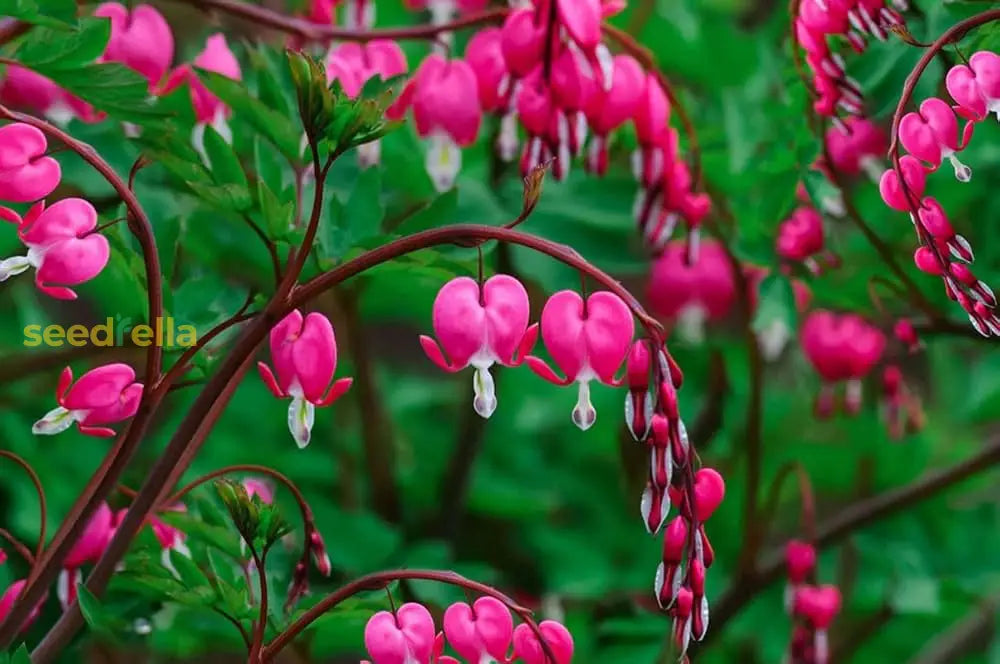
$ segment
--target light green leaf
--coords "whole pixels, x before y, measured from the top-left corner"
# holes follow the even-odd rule
[[[211,174],[216,183],[220,185],[233,185],[247,189],[247,180],[239,160],[233,149],[213,127],[207,125],[205,129],[204,140],[205,148],[211,167]]]
[[[759,304],[752,323],[753,329],[759,332],[766,329],[776,322],[781,322],[790,330],[796,329],[797,314],[793,289],[790,280],[784,275],[773,271],[763,281],[760,286]]]

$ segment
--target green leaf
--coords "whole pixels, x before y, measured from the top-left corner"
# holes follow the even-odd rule
[[[111,25],[107,18],[85,18],[80,21],[80,29],[70,32],[45,28],[38,28],[30,33],[17,50],[14,57],[27,68],[46,74],[54,71],[74,69],[97,60],[104,52],[110,37]]]
[[[161,514],[162,520],[180,529],[192,538],[231,556],[241,558],[240,546],[238,535],[228,528],[209,524],[200,519],[187,514],[171,512]]]
[[[60,86],[102,111],[119,120],[143,124],[159,121],[166,117],[166,113],[149,100],[147,81],[141,75],[119,63],[112,63],[94,63],[71,69],[46,70],[42,72]]]
[[[172,548],[169,552],[169,558],[171,563],[178,574],[182,583],[190,589],[194,589],[209,585],[208,580],[202,571],[193,560],[183,553]]]
[[[77,24],[77,8],[75,0],[0,0],[0,16],[5,16],[42,26],[61,28],[64,32]]]
[[[331,201],[326,231],[322,237],[322,246],[327,259],[339,260],[352,248],[373,237],[381,235],[385,209],[381,199],[382,191],[382,180],[380,171],[375,168],[368,168],[361,173],[345,205],[340,205],[336,199]]]
[[[248,122],[260,133],[269,139],[282,153],[288,159],[297,162],[300,156],[300,147],[301,133],[297,126],[286,116],[269,108],[259,100],[251,96],[249,90],[241,83],[217,73],[199,69],[197,73],[206,86],[224,102],[232,108],[236,116]]]
[[[185,182],[198,197],[205,202],[224,210],[229,210],[237,212],[242,212],[248,210],[252,207],[252,201],[248,189],[244,186],[234,184],[208,185],[192,181]]]
[[[10,656],[10,664],[32,664],[30,654],[25,644],[23,644]]]
[[[118,622],[83,583],[78,583],[77,588],[77,599],[82,615],[90,627],[96,631],[106,636],[114,635],[113,623]]]
[[[205,129],[204,140],[205,149],[211,168],[211,174],[216,183],[220,185],[234,185],[247,189],[247,180],[239,160],[233,149],[213,127],[207,125]]]
[[[797,315],[793,288],[789,279],[783,274],[776,272],[771,272],[762,282],[759,289],[760,295],[759,304],[752,323],[753,330],[760,332],[766,329],[776,322],[781,322],[790,330],[795,330]]]
[[[400,235],[406,235],[444,225],[453,221],[458,205],[458,188],[453,188],[436,198],[421,210],[407,218],[392,231]]]

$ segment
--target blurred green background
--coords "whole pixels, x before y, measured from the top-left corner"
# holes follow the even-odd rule
[[[597,424],[583,434],[569,420],[576,392],[548,385],[525,368],[497,372],[498,410],[486,424],[471,411],[470,374],[443,375],[423,356],[416,335],[431,331],[430,310],[436,291],[450,276],[475,273],[475,252],[445,248],[380,267],[314,304],[334,320],[341,352],[338,376],[355,375],[355,387],[333,407],[318,411],[312,444],[298,451],[286,430],[286,405],[274,399],[255,375],[248,375],[186,477],[238,462],[267,464],[295,479],[311,503],[334,564],[334,579],[312,579],[314,596],[364,572],[395,567],[445,567],[515,594],[547,615],[563,615],[575,638],[579,663],[653,662],[661,656],[670,621],[649,606],[661,541],[645,534],[638,512],[644,457],[622,426],[623,391],[596,386]],[[793,205],[794,190],[818,145],[804,118],[805,97],[789,57],[787,9],[767,0],[636,0],[612,22],[635,33],[679,89],[700,136],[707,180],[738,221],[734,246],[742,260],[771,264],[774,230]],[[897,487],[975,453],[1000,427],[1000,358],[991,342],[959,336],[927,338],[927,351],[901,361],[927,412],[925,430],[891,442],[879,418],[876,379],[866,385],[866,406],[857,417],[815,421],[811,407],[818,380],[794,342],[764,375],[764,495],[782,464],[795,459],[808,468],[817,492],[820,521],[860,498]],[[912,659],[1000,592],[997,474],[990,472],[851,535],[821,555],[820,580],[841,585],[846,605],[831,632],[839,661],[878,664]],[[56,377],[66,363],[78,374],[113,357],[141,366],[136,349],[74,351],[22,347],[23,328],[31,323],[94,324],[116,314],[139,322],[145,314],[141,267],[123,223],[112,228],[113,264],[71,304],[45,299],[26,277],[0,284],[0,425],[4,446],[31,461],[45,483],[54,524],[67,510],[110,444],[72,431],[52,439],[31,436],[31,423],[53,406]],[[379,226],[414,228],[457,221],[499,224],[518,215],[522,185],[516,171],[490,155],[491,118],[477,146],[465,151],[456,192],[438,197],[423,169],[422,147],[409,124],[384,139],[382,166],[362,174],[349,154],[330,175],[331,212],[324,221],[322,264],[333,264],[352,247],[377,242]],[[198,201],[156,164],[140,173],[136,190],[154,225],[171,289],[166,304],[176,320],[205,330],[237,309],[249,290],[268,292],[269,256],[237,216]],[[707,408],[721,412],[719,426],[694,442],[703,462],[726,477],[727,498],[707,527],[717,557],[708,577],[710,601],[729,585],[740,550],[746,475],[744,442],[749,380],[746,347],[739,321],[713,326],[704,344],[670,344],[686,375],[680,406],[690,429]],[[546,182],[542,201],[523,229],[569,245],[642,295],[649,264],[630,218],[636,185],[628,171],[629,135],[617,140],[612,174],[598,181],[576,170],[565,183]],[[977,252],[976,271],[988,283],[1000,283],[999,130],[987,120],[963,157],[976,175],[963,186],[942,171],[928,185]],[[778,583],[765,591],[693,653],[696,662],[778,662],[791,632]],[[829,245],[845,258],[841,268],[810,281],[817,306],[877,314],[867,294],[868,280],[888,270],[850,221],[827,218]],[[153,632],[128,647],[184,661],[241,648],[230,626],[206,611],[175,609],[158,614]],[[282,86],[279,36],[227,18],[212,19],[168,2],[158,3],[178,33],[178,63],[192,58],[210,32],[223,29],[238,52],[251,90],[259,90],[261,70],[248,56],[250,41],[265,40],[268,66]],[[876,119],[885,123],[921,50],[892,39],[848,60]],[[884,208],[872,183],[863,179],[850,190],[863,217],[890,245],[929,298],[961,323],[961,311],[945,299],[939,283],[912,268],[913,235],[906,217]],[[487,266],[519,275],[530,287],[535,318],[548,292],[578,286],[578,275],[547,258],[517,249],[488,247]],[[298,654],[301,661],[358,661],[366,613],[356,611],[322,620]],[[27,541],[38,534],[36,500],[27,479],[11,467],[0,476],[0,522]],[[173,393],[124,479],[136,488],[199,389],[191,386]],[[915,38],[929,42],[951,24],[993,3],[922,1],[906,17]],[[114,121],[92,126],[74,122],[69,133],[91,143],[124,175],[140,152]],[[61,153],[65,194],[86,195],[111,220],[122,213],[108,186],[73,154]],[[237,153],[247,162],[271,160],[289,188],[293,176],[238,113],[232,122]],[[790,487],[782,495],[766,551],[797,535],[798,498]],[[955,662],[1000,663],[1000,646],[992,643],[993,614],[986,611],[980,638]],[[140,661],[89,635],[64,661]],[[421,581],[400,589],[408,597],[442,608],[463,594]],[[380,27],[423,21],[394,0],[377,0]],[[948,50],[927,70],[915,99],[941,92],[943,68],[957,58]],[[0,256],[18,249],[13,228],[0,229]],[[292,554],[273,563],[275,583],[287,583]],[[723,363],[727,389],[711,391],[712,366]],[[404,45],[413,68],[428,46],[413,41]],[[52,597],[28,641],[58,612]],[[23,565],[12,556],[0,574],[23,577]],[[992,36],[988,28],[962,43],[988,45]],[[893,314],[910,314],[904,302],[883,298]],[[295,524],[295,507],[279,489],[279,501]],[[211,372],[223,345],[197,369]]]

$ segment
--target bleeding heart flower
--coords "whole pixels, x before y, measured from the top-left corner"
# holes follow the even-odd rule
[[[653,263],[647,288],[647,294],[651,308],[660,315],[679,321],[682,335],[693,341],[699,341],[704,338],[704,322],[721,320],[728,314],[736,300],[736,285],[731,262],[722,246],[713,240],[702,243],[697,260],[688,262],[688,248],[683,241],[673,241],[668,243],[662,254]]]
[[[61,177],[60,164],[54,159],[46,155],[47,145],[46,137],[38,128],[22,123],[12,123],[0,128],[0,200],[21,203],[31,202],[48,196],[58,185]]]
[[[501,28],[491,27],[479,31],[470,40],[466,48],[465,55],[466,60],[475,73],[478,84],[479,101],[484,111],[493,111],[506,107],[510,90],[510,75],[503,57],[503,34]]]
[[[119,62],[143,75],[149,83],[151,88],[157,85],[170,67],[174,52],[174,41],[169,25],[162,15],[152,6],[143,4],[135,5],[130,12],[127,8],[117,2],[108,2],[100,5],[94,12],[94,16],[110,18],[111,24],[111,36],[102,59],[104,61]]]
[[[827,383],[847,381],[846,407],[849,413],[857,412],[861,402],[861,380],[881,358],[886,342],[885,334],[855,314],[837,314],[823,310],[816,310],[807,317],[803,324],[801,332],[801,342],[804,353],[816,370]],[[816,404],[816,414],[822,418],[833,411],[833,396],[828,385],[824,385]]]
[[[815,629],[822,630],[827,629],[841,609],[841,594],[837,587],[830,585],[816,587],[810,586],[802,586],[795,592],[794,609],[796,614],[809,620]]]
[[[824,245],[824,233],[822,217],[816,210],[810,207],[804,206],[795,210],[791,216],[780,224],[776,243],[779,256],[790,261],[805,261],[814,255],[822,252]]]
[[[1000,56],[990,51],[979,51],[971,56],[968,65],[960,64],[952,67],[946,76],[946,86],[948,91],[959,106],[959,111],[970,119],[979,120],[985,117],[987,113],[995,113],[1000,120]]]
[[[971,169],[959,161],[955,154],[967,145],[972,133],[973,123],[967,123],[960,142],[958,124],[955,114],[947,103],[937,98],[929,98],[922,102],[918,112],[910,112],[903,116],[899,126],[899,138],[904,148],[912,155],[936,168],[945,157],[952,163],[957,179],[964,182],[971,179]]]
[[[617,55],[614,59],[614,70],[612,89],[605,91],[597,87],[589,97],[585,109],[586,118],[594,135],[590,143],[587,165],[592,172],[602,176],[606,171],[608,163],[608,135],[634,116],[646,90],[647,78],[641,66],[635,59],[627,55]]]
[[[725,493],[725,483],[721,475],[712,468],[701,468],[695,475],[694,497],[695,511],[698,521],[702,524],[712,516],[723,500]]]
[[[74,383],[71,367],[66,367],[60,375],[56,393],[58,406],[33,425],[32,432],[37,435],[53,435],[66,430],[75,422],[82,434],[100,437],[110,437],[115,435],[114,430],[96,425],[116,423],[132,417],[137,410],[143,391],[143,385],[135,381],[135,371],[129,366],[118,362],[97,367],[86,373]]]
[[[314,311],[304,318],[299,310],[294,310],[270,331],[270,351],[278,378],[264,362],[258,362],[259,373],[272,394],[281,399],[292,397],[288,413],[288,427],[299,448],[307,447],[310,439],[315,407],[328,407],[346,392],[353,382],[353,378],[343,378],[331,383],[337,366],[337,346],[332,323],[323,315]]]
[[[507,68],[515,78],[524,78],[537,67],[543,56],[545,45],[546,30],[544,25],[536,25],[534,8],[523,8],[514,10],[508,14],[501,29],[501,46],[504,59]]]
[[[39,290],[57,299],[72,300],[78,297],[73,290],[66,287],[80,284],[95,278],[107,264],[110,257],[110,245],[103,235],[93,232],[97,224],[97,212],[87,200],[76,198],[62,199],[46,209],[44,201],[31,207],[23,218],[11,209],[0,207],[0,219],[18,225],[18,236],[28,249],[26,256],[16,256],[0,261],[0,282],[32,268],[36,269],[35,281]]]
[[[101,502],[67,556],[57,582],[57,593],[62,607],[66,610],[77,598],[77,586],[82,579],[80,568],[84,565],[96,563],[103,554],[115,531],[114,513],[106,502]]]
[[[513,635],[514,625],[510,612],[503,603],[492,597],[480,597],[471,607],[465,603],[456,603],[449,606],[445,612],[443,621],[444,633],[448,641],[458,654],[471,663],[490,662],[505,662]]]
[[[395,615],[387,611],[377,612],[367,623],[364,636],[366,648],[371,658],[373,664],[424,664],[430,662],[435,644],[435,632],[433,620],[428,610],[420,604],[406,603],[399,608]]]
[[[918,205],[924,193],[926,184],[926,170],[916,157],[909,155],[905,155],[900,158],[900,169],[903,179],[901,184],[899,174],[894,169],[890,168],[883,173],[879,185],[880,193],[885,204],[895,210],[903,212],[911,212],[911,206],[902,187],[903,182],[912,196],[914,206]]]
[[[64,125],[77,118],[84,122],[93,123],[103,119],[106,114],[95,111],[92,106],[67,92],[51,80],[29,69],[11,64],[6,67],[6,75],[0,88],[0,100],[7,105],[36,111],[45,115],[57,124]]]
[[[473,382],[475,411],[486,419],[494,412],[497,404],[494,381],[489,371],[494,362],[507,366],[518,366],[537,340],[537,325],[528,326],[530,307],[527,292],[517,279],[508,275],[495,275],[486,281],[481,290],[477,281],[467,277],[459,277],[451,280],[440,289],[433,306],[433,327],[440,345],[428,336],[420,336],[420,342],[425,352],[432,361],[446,371],[455,372],[471,365],[476,369]]]
[[[634,334],[634,323],[630,309],[617,295],[607,291],[599,291],[590,295],[586,302],[574,291],[565,290],[552,295],[544,306],[541,317],[541,333],[545,346],[556,365],[567,375],[562,379],[542,359],[532,356],[526,358],[531,369],[542,378],[558,385],[568,385],[575,381],[579,383],[578,400],[572,412],[572,419],[577,426],[586,431],[596,420],[596,411],[590,401],[590,381],[596,380],[609,385],[621,384],[614,376],[626,357]]]
[[[877,181],[881,174],[881,156],[885,154],[888,144],[885,132],[869,119],[853,115],[839,125],[832,125],[825,135],[826,143],[834,169],[848,175],[857,175],[863,170],[869,174],[873,180]]]
[[[564,626],[556,621],[546,620],[538,624],[543,639],[552,652],[556,664],[571,664],[574,648],[572,636]],[[520,657],[525,664],[548,664],[549,660],[546,656],[540,642],[528,625],[522,623],[515,628],[513,636],[515,658]]]
[[[268,504],[273,503],[274,497],[274,487],[272,483],[266,479],[255,477],[246,477],[241,482],[249,497],[258,496],[263,503]]]

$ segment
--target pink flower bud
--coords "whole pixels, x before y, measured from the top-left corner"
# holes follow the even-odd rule
[[[794,602],[794,613],[807,619],[815,629],[822,630],[827,629],[841,608],[841,594],[837,587],[830,585],[816,587],[806,586],[798,588],[795,593]]]
[[[47,148],[46,136],[38,129],[24,123],[13,123],[0,128],[0,200],[18,203],[29,202],[46,197],[58,186],[61,176],[60,164],[51,157],[45,155]]]
[[[584,431],[596,421],[596,412],[590,401],[590,381],[596,380],[608,385],[621,384],[614,376],[629,350],[634,332],[634,321],[629,307],[616,295],[607,291],[599,291],[590,295],[586,302],[574,291],[565,290],[552,295],[544,306],[541,317],[541,334],[545,345],[555,364],[567,375],[561,379],[543,359],[532,356],[526,358],[531,369],[542,378],[558,385],[567,385],[575,381],[579,383],[578,400],[572,414],[573,422]]]
[[[964,115],[977,121],[985,117],[987,113],[997,113],[1000,118],[1000,56],[990,51],[979,51],[971,56],[968,65],[960,64],[952,67],[946,78],[946,86],[949,93],[959,106]]]
[[[364,636],[366,648],[373,664],[407,664],[411,662],[423,664],[430,662],[435,642],[435,630],[433,620],[429,612],[424,606],[414,603],[406,603],[399,608],[395,615],[387,611],[377,612],[367,623]]]
[[[640,97],[632,117],[638,141],[642,146],[649,146],[657,144],[668,129],[670,109],[670,103],[662,87],[652,74],[647,74],[644,89],[644,94]]]
[[[119,62],[143,75],[148,81],[151,88],[157,85],[170,67],[174,52],[174,41],[169,25],[162,15],[152,6],[143,4],[133,6],[131,12],[122,5],[115,2],[108,2],[100,5],[94,12],[95,16],[109,18],[111,23],[111,35],[102,60]]]
[[[300,449],[308,445],[316,407],[329,406],[346,392],[353,382],[353,378],[343,378],[331,383],[337,366],[337,346],[332,323],[323,315],[314,311],[304,318],[299,310],[293,310],[270,331],[270,350],[277,377],[265,363],[258,362],[259,373],[269,389],[278,399],[293,398],[289,407],[288,422],[290,431]]]
[[[487,280],[482,287],[473,279],[466,277],[456,277],[443,286],[436,297],[433,307],[433,326],[438,342],[427,336],[420,336],[420,342],[425,352],[432,361],[446,371],[455,372],[472,365],[476,370],[473,382],[474,392],[474,409],[484,418],[490,417],[496,408],[497,402],[493,379],[489,369],[496,363],[506,366],[518,366],[537,340],[537,325],[528,326],[530,307],[528,295],[520,281],[508,275],[498,274]]]
[[[703,468],[698,470],[695,476],[694,496],[695,512],[699,523],[703,523],[709,519],[721,503],[725,494],[725,484],[721,475],[712,468]]]
[[[943,274],[944,268],[935,254],[932,249],[926,246],[919,246],[915,252],[914,257],[914,261],[917,267],[922,271],[933,276],[939,276]]]
[[[900,158],[900,169],[905,183],[913,201],[913,205],[918,205],[924,193],[926,184],[926,170],[918,159],[910,155],[905,155]],[[879,184],[880,193],[887,206],[898,211],[907,212],[911,211],[911,206],[901,185],[899,175],[895,170],[890,168],[884,172]]]
[[[448,641],[458,654],[470,662],[478,662],[490,659],[502,662],[506,660],[507,652],[513,637],[514,624],[510,612],[503,603],[492,597],[482,597],[477,599],[472,607],[465,603],[454,603],[446,609],[443,620],[444,633]]]
[[[823,250],[824,242],[824,234],[822,217],[816,210],[810,207],[800,207],[786,220],[779,226],[777,242],[777,253],[783,258],[790,261],[803,261]]]
[[[323,539],[318,531],[314,530],[310,531],[309,541],[310,551],[317,569],[322,576],[329,576],[332,572],[332,566]]]
[[[814,546],[810,543],[798,540],[791,540],[785,546],[785,559],[789,580],[793,584],[800,584],[806,582],[809,576],[815,568],[816,562],[816,551]]]
[[[572,660],[574,645],[572,637],[568,630],[560,623],[549,619],[538,624],[542,637],[553,653],[555,660],[554,664],[569,664]],[[550,664],[538,639],[528,625],[522,623],[515,628],[513,636],[514,650],[515,657],[520,657],[525,664]]]
[[[68,429],[75,421],[80,432],[90,436],[109,437],[116,435],[114,431],[97,425],[117,423],[133,416],[137,410],[143,391],[142,384],[135,382],[135,373],[127,364],[113,363],[96,368],[84,374],[73,384],[73,373],[67,366],[60,375],[56,393],[59,406],[48,413],[34,424],[32,430],[37,435],[53,435]]]

